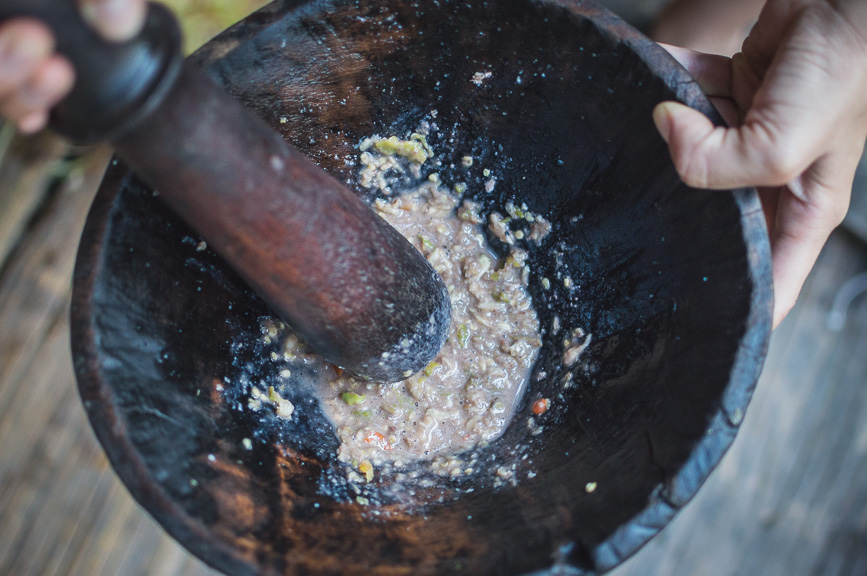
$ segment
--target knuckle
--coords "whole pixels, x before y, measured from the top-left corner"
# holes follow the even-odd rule
[[[850,201],[850,194],[842,193],[838,190],[821,186],[815,186],[809,193],[804,203],[809,220],[815,223],[815,228],[829,232],[842,223],[848,212]]]
[[[765,181],[756,184],[775,186],[783,185],[795,179],[809,164],[809,160],[805,158],[806,150],[802,141],[786,129],[786,125],[771,117],[766,117],[750,125],[749,132],[744,143],[745,148],[741,153],[747,158],[751,157],[757,160],[763,168]]]

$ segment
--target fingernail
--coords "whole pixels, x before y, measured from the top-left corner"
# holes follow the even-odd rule
[[[668,102],[664,102],[657,105],[654,109],[652,114],[654,123],[661,136],[667,144],[669,141],[671,130],[670,107]]]

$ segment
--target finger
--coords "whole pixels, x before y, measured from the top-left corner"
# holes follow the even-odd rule
[[[838,133],[838,140],[828,152],[822,156],[797,180],[804,192],[796,195],[830,213],[829,216],[836,219],[838,223],[842,221],[847,211],[856,172],[861,161],[867,136],[867,127],[855,127],[848,133]]]
[[[137,35],[143,26],[147,9],[145,0],[78,0],[83,19],[104,38],[110,41],[121,42],[131,39]]]
[[[38,21],[25,18],[16,18],[4,22],[0,29],[0,97],[21,85],[32,73],[37,64],[43,59],[50,55],[54,47],[53,37],[48,29]]]
[[[843,221],[849,205],[854,175],[863,150],[863,133],[859,132],[851,138],[843,138],[838,148],[821,158],[804,174],[788,185],[778,197],[774,219],[770,227],[775,287],[775,325],[784,318],[794,304],[805,281],[823,246],[834,229]]]
[[[732,62],[730,58],[714,54],[707,54],[662,43],[658,44],[666,50],[695,78],[699,86],[709,99],[728,125],[740,125],[742,118],[742,113],[737,103],[732,97]]]
[[[722,55],[709,54],[661,43],[659,45],[665,49],[694,77],[703,91],[709,96],[730,97],[732,84],[731,59]]]
[[[785,184],[809,166],[809,151],[798,149],[803,143],[810,143],[792,135],[786,139],[782,139],[761,122],[748,122],[735,128],[717,127],[703,114],[684,105],[674,102],[663,102],[654,109],[653,116],[655,124],[668,145],[675,166],[683,181],[692,187],[712,189],[727,189],[751,186],[776,186]]]
[[[748,66],[760,76],[763,76],[771,66],[777,53],[781,38],[786,37],[787,29],[797,17],[797,13],[804,11],[806,2],[766,1],[757,20],[744,41],[741,49],[742,57],[748,60]]]
[[[771,235],[771,244],[773,259],[774,303],[773,326],[777,326],[794,306],[802,287],[830,234],[836,226],[833,219],[827,217],[815,208],[803,202],[792,194],[784,193],[779,200],[775,222],[775,227]]]
[[[4,115],[14,120],[22,120],[21,128],[25,130],[32,130],[37,124],[34,113],[39,112],[45,113],[67,94],[74,82],[74,73],[70,64],[65,58],[56,55],[48,58],[39,63],[32,73],[18,89],[8,94],[0,102],[0,109]]]
[[[28,113],[18,120],[17,124],[19,132],[26,134],[33,134],[44,128],[48,122],[48,112],[44,110],[39,110]]]

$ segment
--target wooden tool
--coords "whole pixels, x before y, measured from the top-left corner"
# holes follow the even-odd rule
[[[72,0],[0,0],[0,19],[30,15],[47,22],[56,36],[58,51],[71,59],[78,77],[72,93],[52,111],[52,128],[78,142],[110,141],[125,161],[252,286],[306,342],[330,361],[362,378],[395,381],[407,377],[431,362],[448,336],[451,312],[447,288],[433,269],[408,241],[376,215],[361,199],[301,154],[180,55],[180,36],[175,18],[161,5],[151,4],[144,29],[136,39],[121,45],[104,41],[84,24]]]

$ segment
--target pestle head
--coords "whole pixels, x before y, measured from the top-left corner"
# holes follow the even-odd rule
[[[289,313],[284,314],[291,326],[319,353],[360,379],[388,382],[403,380],[427,366],[439,352],[448,337],[451,323],[451,305],[447,289],[441,278],[415,248],[394,230],[400,241],[388,246],[383,252],[383,256],[394,259],[394,265],[377,279],[357,286],[369,294],[368,305],[353,307],[337,330],[321,332],[316,325],[310,326],[303,321],[292,320]]]

